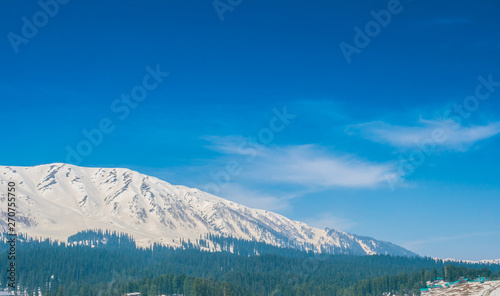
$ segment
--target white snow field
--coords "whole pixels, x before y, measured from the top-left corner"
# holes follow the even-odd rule
[[[33,237],[42,238],[50,238],[63,241],[80,231],[94,229],[117,231],[131,235],[139,246],[148,247],[154,242],[169,246],[180,246],[181,240],[194,242],[209,233],[217,235],[257,241],[280,247],[290,246],[318,252],[359,254],[385,254],[414,256],[414,253],[393,244],[329,229],[318,229],[269,211],[249,208],[196,189],[170,184],[156,178],[123,168],[86,168],[66,164],[59,163],[32,167],[0,166],[0,187],[6,187],[8,182],[15,181],[17,190],[17,231]],[[0,230],[6,231],[6,209],[2,206]],[[7,192],[0,192],[0,203],[5,204]],[[208,250],[212,251],[213,244],[209,244]]]

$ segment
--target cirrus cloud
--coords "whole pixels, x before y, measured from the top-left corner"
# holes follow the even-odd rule
[[[428,139],[432,139],[434,133],[439,132],[441,136],[442,141],[434,141],[437,146],[444,150],[464,151],[467,150],[479,141],[487,139],[500,133],[500,122],[494,122],[479,126],[463,126],[453,121],[441,120],[425,120],[421,119],[418,125],[392,125],[381,121],[377,121],[348,126],[347,132],[355,133],[373,141],[386,144],[400,148],[408,148],[415,147]]]
[[[241,168],[241,176],[254,181],[268,183],[281,183],[299,185],[307,187],[322,187],[326,188],[335,187],[373,187],[385,182],[385,174],[393,169],[393,165],[389,163],[377,163],[366,161],[354,155],[340,154],[318,145],[310,144],[306,145],[268,146],[255,145],[249,140],[242,137],[228,136],[226,137],[216,137],[204,138],[211,141],[210,148],[228,156],[233,161],[237,160]]]

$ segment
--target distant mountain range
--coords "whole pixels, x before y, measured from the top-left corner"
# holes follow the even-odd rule
[[[0,204],[7,205],[7,183],[12,181],[16,183],[17,195],[17,231],[36,238],[48,238],[64,241],[79,231],[90,230],[109,230],[127,234],[134,238],[138,246],[148,246],[156,242],[167,246],[180,247],[182,243],[188,241],[196,245],[199,238],[205,238],[208,234],[264,243],[269,245],[323,253],[363,255],[384,254],[407,256],[418,256],[412,252],[394,244],[330,229],[318,229],[301,222],[291,220],[281,215],[269,211],[249,208],[196,189],[170,184],[156,178],[123,168],[87,168],[64,164],[51,164],[32,167],[0,166]],[[5,206],[1,206],[0,231],[7,232]],[[218,251],[217,245],[205,244],[197,246],[203,250]]]
[[[433,258],[437,260],[442,260],[445,262],[454,262],[461,263],[480,264],[496,264],[500,265],[500,259],[491,259],[479,260],[475,261],[473,260],[460,260],[449,258],[443,259],[437,258]]]

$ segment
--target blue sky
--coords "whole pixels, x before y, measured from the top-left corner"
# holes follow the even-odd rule
[[[319,227],[331,227],[400,244],[422,255],[468,259],[500,258],[498,247],[500,243],[500,185],[498,178],[500,134],[500,25],[497,14],[500,4],[496,1],[342,1],[218,1],[188,1],[61,1],[41,1],[42,6],[35,1],[5,2],[0,12],[0,27],[4,36],[1,43],[0,120],[3,130],[0,158],[1,165],[33,165],[57,162],[71,162],[85,166],[126,167],[178,184],[200,188],[249,206],[268,209]]]

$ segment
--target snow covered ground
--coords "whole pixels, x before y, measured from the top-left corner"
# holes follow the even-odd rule
[[[454,285],[454,286],[446,288],[438,288],[434,289],[424,292],[422,292],[422,296],[439,296],[443,295],[450,296],[500,296],[500,281],[489,281],[482,283],[478,282],[474,282]]]

